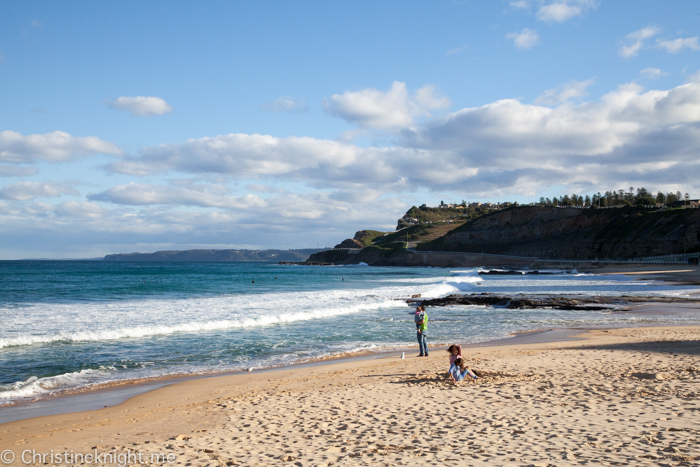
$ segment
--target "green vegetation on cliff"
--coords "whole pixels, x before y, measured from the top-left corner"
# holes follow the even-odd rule
[[[339,254],[335,261],[324,258],[325,252],[314,256],[315,261],[342,262],[366,262],[379,265],[409,264],[401,251],[407,247],[420,251],[456,251],[529,257],[569,259],[624,259],[700,252],[700,209],[673,209],[636,205],[600,209],[593,207],[518,206],[514,204],[504,207],[502,203],[499,209],[445,206],[440,208],[411,208],[398,224],[404,228],[390,233],[360,231],[352,241],[356,244],[360,238],[372,243],[354,255]]]
[[[631,206],[609,209],[585,209],[530,206],[498,211],[462,225],[440,238],[417,245],[418,250],[435,250],[561,258],[631,258],[686,253],[700,250],[700,209],[649,209]]]
[[[464,223],[464,221],[451,221],[447,223],[418,224],[407,227],[395,232],[390,233],[376,240],[376,245],[383,245],[395,242],[409,242],[413,244],[418,244],[440,238],[452,230]]]
[[[428,207],[423,205],[420,207],[411,207],[402,218],[398,220],[397,230],[415,224],[427,224],[457,222],[461,222],[479,217],[491,212],[497,207],[493,205],[470,206],[454,205],[442,207]]]
[[[364,247],[368,247],[373,243],[379,238],[385,235],[385,232],[382,232],[374,230],[365,230],[361,231],[358,231],[353,239],[357,241]]]

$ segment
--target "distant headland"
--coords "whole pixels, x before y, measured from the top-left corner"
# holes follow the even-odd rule
[[[344,240],[333,249],[311,255],[306,264],[356,264],[410,266],[480,266],[523,267],[574,267],[580,263],[603,265],[607,264],[637,262],[642,263],[697,264],[700,250],[700,201],[677,193],[651,195],[647,189],[629,189],[590,196],[566,195],[552,200],[541,198],[540,202],[523,205],[516,203],[440,203],[439,207],[413,206],[398,220],[396,230],[392,232],[365,230],[357,232],[353,238]]]
[[[133,253],[111,254],[104,257],[104,261],[128,261],[151,262],[230,262],[253,261],[281,262],[285,261],[292,262],[304,262],[313,254],[322,250],[312,249],[277,250],[278,249],[258,250],[236,249],[209,249],[174,251],[159,251],[152,253]]]

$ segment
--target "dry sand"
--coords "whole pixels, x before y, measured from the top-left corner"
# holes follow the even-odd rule
[[[468,348],[463,354],[483,377],[455,385],[447,382],[447,353],[434,347],[429,358],[388,356],[374,359],[287,370],[187,381],[140,395],[118,406],[96,411],[37,418],[0,425],[0,450],[11,450],[20,466],[34,454],[47,454],[46,463],[52,465],[50,453],[101,454],[101,464],[116,464],[106,455],[131,454],[129,465],[149,464],[152,455],[170,455],[171,464],[161,458],[154,465],[287,465],[291,466],[362,465],[700,465],[700,327],[670,327],[588,331],[580,341],[524,345]]]

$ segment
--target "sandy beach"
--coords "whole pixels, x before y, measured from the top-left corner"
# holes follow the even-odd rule
[[[193,380],[168,386],[135,397],[120,405],[95,411],[35,418],[0,425],[0,447],[16,459],[8,465],[40,464],[67,465],[88,454],[85,463],[116,465],[388,465],[625,465],[697,465],[700,460],[700,427],[697,422],[700,405],[700,327],[673,327],[584,331],[576,341],[466,348],[463,353],[482,378],[453,385],[447,380],[447,352],[434,347],[429,358],[417,358],[412,352],[402,361],[400,355],[278,371]]]

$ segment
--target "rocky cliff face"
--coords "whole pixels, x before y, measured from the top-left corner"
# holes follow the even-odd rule
[[[695,252],[700,252],[700,209],[651,210],[642,208],[583,209],[546,207],[520,207],[495,212],[466,223],[436,240],[418,245],[416,250],[477,253],[572,260],[572,264],[578,261],[602,259],[625,259]],[[537,261],[525,258],[503,258],[468,255],[413,253],[395,245],[392,249],[373,246],[358,251],[338,250],[321,252],[311,256],[310,261],[349,264],[365,262],[371,265],[420,266],[439,266],[443,267],[462,266],[534,267]]]
[[[616,209],[586,209],[543,207],[522,207],[497,212],[467,223],[424,248],[434,250],[461,251],[545,257],[572,258],[626,258],[673,254],[700,250],[700,209],[653,211],[632,207]]]

